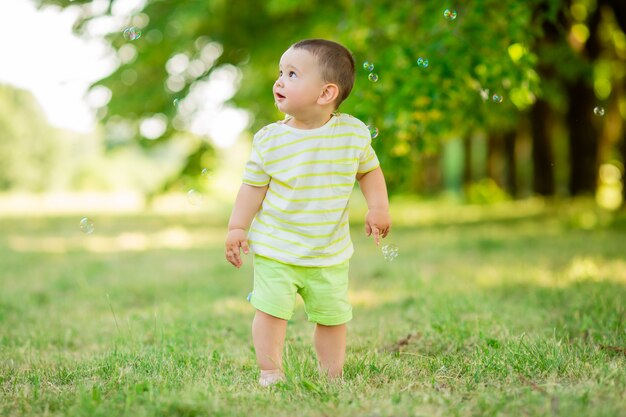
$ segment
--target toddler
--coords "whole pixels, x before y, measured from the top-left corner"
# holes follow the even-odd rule
[[[237,268],[242,266],[241,249],[246,254],[253,249],[254,287],[249,299],[256,310],[251,332],[261,373],[259,384],[268,386],[284,379],[282,367],[282,354],[287,324],[293,313],[296,293],[302,297],[309,320],[315,323],[314,340],[319,372],[333,379],[342,376],[346,345],[346,323],[352,319],[352,310],[348,300],[348,264],[353,251],[348,222],[348,203],[356,178],[367,202],[368,212],[364,222],[367,236],[372,235],[377,245],[390,232],[390,221],[386,184],[376,155],[372,148],[369,130],[359,119],[335,111],[350,94],[355,78],[355,64],[351,53],[339,43],[321,39],[309,39],[293,44],[280,58],[278,78],[272,89],[278,110],[288,115],[285,120],[268,125],[255,134],[251,155],[246,165],[241,186],[229,221],[225,252],[226,259]]]

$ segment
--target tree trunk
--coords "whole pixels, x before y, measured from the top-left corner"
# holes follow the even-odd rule
[[[626,210],[626,126],[622,125],[622,139],[619,143],[619,152],[622,158],[622,167],[624,167],[624,172],[622,172],[622,208]]]
[[[504,148],[505,170],[505,187],[510,196],[516,198],[518,194],[518,188],[516,170],[515,145],[517,135],[517,131],[510,131],[504,135]]]
[[[601,0],[599,5],[608,5],[613,8],[615,18],[619,26],[623,32],[626,32],[626,3],[622,0]],[[622,124],[622,138],[618,145],[623,166],[626,168],[626,125]],[[622,208],[626,209],[626,169],[622,173]],[[626,81],[621,86],[625,88],[620,91],[626,91]]]
[[[423,158],[423,192],[427,194],[434,194],[441,191],[442,187],[442,177],[441,173],[442,169],[441,164],[442,152],[437,152],[436,154],[428,155]]]
[[[570,176],[569,191],[572,196],[595,193],[597,185],[599,141],[599,133],[596,127],[595,115],[593,110],[597,103],[597,99],[593,90],[591,77],[582,76],[575,81],[567,85],[569,108],[566,118],[569,132],[570,156]],[[585,51],[589,62],[595,62],[600,55],[601,47],[599,36],[599,27],[601,19],[601,9],[597,6],[589,18],[587,25],[590,35],[585,46]]]
[[[503,149],[503,140],[500,134],[490,133],[487,139],[487,176],[495,182],[500,188],[504,187],[502,159]]]
[[[517,197],[516,161],[515,158],[515,142],[517,134],[515,131],[510,131],[504,134],[490,134],[488,141],[487,168],[487,173],[488,177],[495,181],[497,185],[506,191],[511,197]]]
[[[595,193],[597,183],[598,161],[598,133],[593,118],[596,117],[593,111],[596,101],[595,95],[591,87],[586,84],[585,80],[580,79],[568,86],[568,93],[570,106],[566,117],[569,133],[570,163],[570,172],[569,191],[572,196]]]
[[[555,193],[555,189],[553,165],[553,152],[550,140],[549,124],[548,124],[550,108],[547,102],[539,98],[531,110],[531,119],[533,174],[533,189],[534,193],[544,196],[553,196]]]
[[[463,186],[466,192],[472,181],[472,152],[471,139],[469,135],[463,138],[463,160],[464,164],[463,171]]]

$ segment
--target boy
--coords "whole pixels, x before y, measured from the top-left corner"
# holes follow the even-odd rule
[[[386,185],[378,160],[371,146],[371,138],[368,128],[358,119],[335,111],[348,96],[354,83],[355,73],[354,59],[346,48],[329,40],[311,39],[293,44],[281,57],[278,78],[273,87],[275,102],[279,110],[289,115],[284,121],[271,124],[260,130],[254,137],[252,153],[247,164],[229,223],[225,254],[228,261],[238,269],[242,264],[240,248],[246,255],[251,247],[254,252],[254,288],[249,298],[256,311],[252,326],[253,341],[261,374],[259,383],[266,387],[284,379],[282,368],[282,353],[287,324],[293,313],[296,291],[303,299],[309,320],[316,323],[314,338],[319,371],[331,378],[342,377],[346,345],[346,323],[352,319],[352,311],[347,299],[348,281],[348,262],[353,252],[348,223],[348,202],[356,179],[359,183],[369,208],[365,221],[366,236],[373,235],[376,244],[389,233],[390,223]]]

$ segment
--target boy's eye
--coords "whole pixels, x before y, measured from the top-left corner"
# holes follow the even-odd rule
[[[296,77],[296,73],[294,71],[290,71],[289,73],[289,77],[291,78]]]

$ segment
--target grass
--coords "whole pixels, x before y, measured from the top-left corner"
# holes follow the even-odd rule
[[[394,206],[396,223],[389,239],[401,249],[399,258],[387,263],[373,243],[362,235],[362,224],[354,223],[353,235],[356,251],[351,264],[351,296],[355,317],[349,326],[349,348],[343,383],[328,382],[317,375],[310,325],[300,305],[289,326],[285,365],[288,381],[268,390],[256,385],[257,373],[249,329],[253,310],[245,300],[251,286],[250,257],[240,271],[223,261],[224,217],[203,214],[96,216],[94,235],[81,234],[76,217],[17,217],[0,219],[0,413],[4,416],[368,416],[626,416],[626,334],[625,330],[626,270],[626,216],[601,213],[586,204],[545,206],[539,202],[514,203],[488,208],[448,206],[403,202]],[[359,220],[362,209],[353,210]]]

